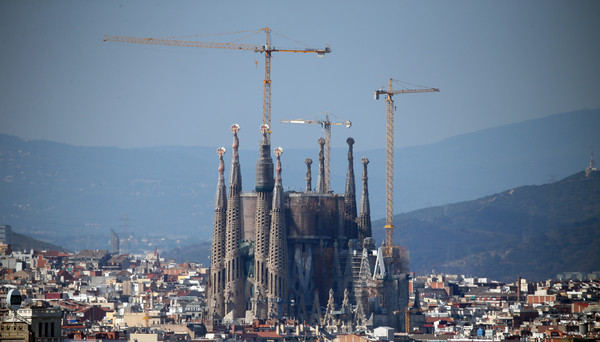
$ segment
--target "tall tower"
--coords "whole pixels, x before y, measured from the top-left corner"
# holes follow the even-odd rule
[[[232,312],[232,319],[242,317],[245,310],[243,288],[243,267],[239,245],[241,234],[241,197],[242,183],[238,152],[239,142],[237,134],[240,128],[238,124],[234,124],[231,128],[233,133],[232,160],[227,208],[227,216],[225,233],[226,237],[225,262],[224,261],[225,275],[225,287],[224,294],[225,314]]]
[[[345,234],[347,239],[357,239],[357,225],[356,221],[357,217],[356,196],[354,171],[353,166],[353,149],[354,139],[350,137],[347,139],[348,149],[348,166],[345,189],[344,206],[344,226]]]
[[[209,311],[210,317],[220,319],[224,317],[224,300],[225,278],[224,266],[225,254],[225,234],[227,214],[227,201],[224,174],[225,167],[223,157],[226,151],[223,146],[216,150],[219,157],[219,165],[218,170],[219,174],[215,202],[215,209],[213,229],[212,248],[212,257],[210,281],[209,306]]]
[[[119,248],[119,238],[116,232],[112,229],[109,231],[111,232],[110,237],[110,254],[113,255],[118,255],[120,251]]]
[[[320,146],[319,159],[319,170],[318,179],[317,190],[316,188],[317,193],[325,193],[326,191],[325,178],[325,167],[324,162],[325,158],[324,155],[324,151],[325,139],[321,137],[322,138],[319,138],[318,142]]]
[[[590,173],[593,172],[597,171],[597,170],[594,159],[593,151],[592,149],[590,156],[590,161],[587,168],[585,170],[585,176],[588,177],[589,177]]]
[[[268,314],[269,318],[280,318],[287,313],[287,299],[288,259],[287,236],[285,220],[284,194],[282,185],[281,172],[282,170],[280,157],[283,151],[280,146],[274,150],[277,157],[276,178],[275,187],[273,193],[273,202],[271,212],[271,221],[270,240],[268,264],[268,301],[269,299]]]
[[[274,183],[273,174],[273,163],[270,153],[270,143],[268,136],[269,126],[265,124],[261,125],[262,139],[260,146],[259,158],[256,164],[256,188],[257,198],[255,222],[255,230],[254,267],[255,279],[253,300],[254,304],[252,308],[255,317],[261,319],[267,319],[267,307],[266,303],[267,293],[267,262],[269,250],[269,229],[271,225],[271,209]]]
[[[10,225],[0,225],[0,255],[7,255],[12,253],[11,249],[12,241],[12,229]]]
[[[361,161],[363,165],[362,182],[362,190],[360,208],[360,215],[358,221],[358,235],[359,243],[362,244],[364,239],[372,236],[372,230],[370,212],[370,207],[368,187],[367,164],[368,166],[369,160],[363,157]]]

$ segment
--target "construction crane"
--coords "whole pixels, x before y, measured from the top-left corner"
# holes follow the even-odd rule
[[[386,230],[386,237],[383,246],[384,257],[392,257],[393,241],[393,229],[395,228],[393,222],[393,152],[394,144],[394,108],[393,95],[399,94],[412,93],[439,92],[438,88],[405,89],[401,90],[393,90],[392,85],[393,79],[390,78],[387,91],[382,88],[374,91],[374,97],[377,101],[380,95],[385,95],[387,107],[386,118],[386,223],[384,227]]]
[[[179,40],[168,38],[142,38],[123,36],[106,35],[103,41],[110,41],[131,43],[174,46],[229,49],[252,51],[265,54],[265,70],[263,100],[263,124],[268,124],[271,128],[271,54],[274,52],[314,53],[319,57],[324,57],[326,53],[331,53],[330,46],[320,49],[311,48],[299,49],[280,49],[271,45],[271,29],[267,27],[262,29],[251,31],[240,31],[243,32],[251,32],[258,33],[263,30],[266,35],[266,45],[239,44],[228,42],[224,43],[214,42],[207,42],[184,40]]]
[[[351,126],[351,121],[333,122],[329,120],[329,114],[326,110],[325,115],[325,120],[305,120],[301,119],[293,120],[281,120],[281,123],[313,124],[319,124],[325,132],[325,161],[324,159],[325,167],[325,187],[324,191],[327,192],[330,190],[330,178],[331,170],[330,166],[331,146],[331,125],[344,125],[348,128],[352,127]]]

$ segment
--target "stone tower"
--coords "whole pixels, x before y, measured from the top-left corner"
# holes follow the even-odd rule
[[[368,187],[367,164],[368,166],[369,160],[363,157],[361,161],[363,165],[362,182],[362,190],[360,208],[360,215],[358,219],[358,235],[359,243],[362,244],[364,239],[372,236],[372,230],[370,212],[370,207]]]
[[[227,207],[227,216],[225,233],[226,237],[225,260],[224,264],[225,272],[225,288],[224,293],[225,315],[231,314],[231,318],[235,319],[243,316],[245,312],[243,285],[243,268],[239,246],[241,236],[241,198],[242,182],[238,151],[239,145],[238,132],[240,128],[236,123],[231,128],[233,134],[232,157],[232,161],[229,185],[229,191]]]
[[[319,193],[326,193],[328,189],[325,188],[325,174],[324,155],[324,151],[325,139],[321,138],[319,138],[318,142],[320,146],[319,157],[319,165],[318,182],[316,192]]]
[[[347,239],[357,239],[357,225],[356,221],[357,217],[356,196],[355,185],[355,179],[353,165],[353,149],[354,139],[350,137],[347,139],[348,149],[348,166],[345,189],[344,206],[344,225],[345,235]]]
[[[254,275],[253,314],[255,318],[263,319],[267,319],[267,282],[268,276],[267,263],[269,251],[269,232],[271,225],[271,211],[274,182],[273,175],[273,163],[270,153],[270,142],[267,135],[269,129],[268,125],[264,124],[261,126],[262,140],[260,144],[259,157],[256,164],[256,186],[255,188],[257,196],[255,222],[254,270]]]
[[[209,310],[212,317],[219,318],[223,318],[224,314],[224,294],[225,284],[224,280],[225,240],[225,235],[227,212],[227,201],[224,174],[225,167],[223,157],[225,153],[225,147],[220,147],[217,151],[219,158],[219,165],[218,170],[219,174],[215,202],[215,211],[213,228],[212,249],[212,258],[210,279]]]
[[[283,150],[280,146],[274,150],[277,157],[276,178],[275,187],[273,193],[273,200],[271,212],[271,222],[270,241],[268,261],[268,274],[269,278],[268,291],[269,303],[268,314],[269,318],[279,318],[287,314],[288,270],[287,229],[285,219],[284,194],[282,185],[281,172],[282,171],[280,158]]]

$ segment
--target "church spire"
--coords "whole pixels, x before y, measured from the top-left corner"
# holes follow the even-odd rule
[[[277,157],[276,178],[273,194],[273,202],[271,212],[271,222],[268,264],[268,274],[269,280],[268,285],[269,303],[268,314],[269,318],[280,318],[287,313],[287,294],[288,262],[287,239],[285,220],[283,191],[281,175],[281,156],[283,149],[279,147],[274,150]]]
[[[270,143],[268,137],[269,126],[265,124],[261,125],[262,139],[260,146],[259,157],[256,164],[256,188],[257,196],[255,222],[254,274],[255,286],[252,302],[253,301],[252,311],[255,318],[262,319],[267,319],[267,284],[268,274],[267,263],[269,251],[269,232],[271,225],[271,211],[274,181],[273,178],[273,163],[270,153]]]
[[[368,187],[367,164],[368,166],[369,160],[363,157],[361,161],[363,165],[362,182],[363,182],[362,189],[360,208],[360,216],[358,222],[358,238],[360,243],[362,244],[364,239],[372,236],[372,230],[370,212],[370,207]]]
[[[224,315],[224,300],[223,293],[225,286],[223,277],[224,273],[223,270],[225,254],[225,235],[227,207],[226,188],[225,189],[224,172],[225,169],[223,157],[226,151],[223,146],[216,150],[219,157],[219,165],[218,170],[219,174],[215,202],[215,209],[213,229],[212,248],[212,258],[210,283],[209,304],[210,316],[214,319],[221,319]]]
[[[353,145],[356,141],[350,136],[347,140],[348,148],[348,167],[346,181],[344,203],[344,218],[345,234],[348,239],[357,239],[357,226],[356,222],[357,216],[355,180],[353,165]]]
[[[227,207],[227,220],[225,233],[226,237],[225,263],[225,288],[224,292],[225,312],[227,314],[233,311],[232,318],[237,318],[243,315],[245,305],[244,304],[242,287],[243,283],[243,269],[241,261],[241,256],[239,248],[239,242],[241,238],[241,197],[242,183],[238,152],[239,144],[238,134],[240,127],[237,123],[230,128],[233,134],[232,155],[232,163],[230,176],[229,193]]]

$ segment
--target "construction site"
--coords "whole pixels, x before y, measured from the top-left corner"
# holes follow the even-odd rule
[[[331,52],[331,48],[278,49],[271,45],[270,28],[258,30],[266,34],[265,45],[255,45],[112,36],[106,36],[105,41],[207,48],[235,49],[264,53],[265,67],[262,126],[255,132],[260,139],[254,191],[242,193],[242,177],[239,154],[239,125],[230,126],[233,137],[228,185],[225,180],[226,170],[225,164],[226,147],[218,148],[218,180],[215,201],[210,276],[207,292],[208,326],[231,323],[248,323],[258,320],[291,318],[321,327],[331,333],[348,333],[386,325],[405,332],[409,302],[409,251],[393,242],[393,158],[394,110],[393,95],[407,93],[438,92],[437,88],[428,88],[393,90],[391,78],[388,89],[374,90],[375,100],[384,97],[386,101],[386,238],[380,245],[373,239],[368,186],[368,158],[362,158],[361,195],[357,198],[353,150],[354,138],[347,138],[348,151],[345,190],[342,194],[330,192],[331,125],[352,125],[349,121],[331,122],[327,112],[325,120],[282,120],[283,123],[320,124],[326,136],[318,140],[319,156],[315,187],[313,183],[312,160],[306,157],[305,191],[283,191],[285,167],[299,167],[286,165],[282,147],[271,149],[271,56],[273,52],[285,52],[315,54],[320,57]]]

